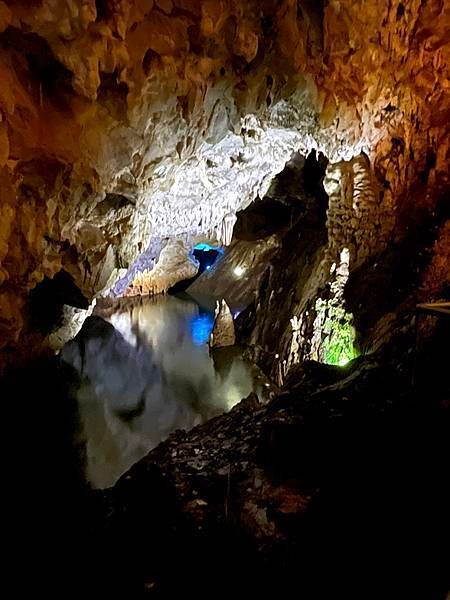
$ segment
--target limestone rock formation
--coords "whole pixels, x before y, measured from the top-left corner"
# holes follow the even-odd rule
[[[272,177],[282,169],[295,149],[306,154],[315,147],[330,160],[329,177],[348,180],[364,195],[369,178],[374,184],[364,208],[375,217],[371,222],[355,207],[355,216],[368,224],[361,234],[373,249],[375,237],[395,244],[403,238],[413,214],[433,215],[440,199],[448,197],[449,131],[450,8],[448,1],[389,3],[378,0],[313,2],[291,0],[255,2],[239,0],[148,0],[72,0],[68,2],[8,0],[0,4],[0,347],[9,352],[25,347],[30,330],[27,296],[37,283],[65,269],[89,301],[111,286],[151,243],[152,237],[183,233],[212,236],[229,242],[235,213],[267,190]],[[427,275],[424,280],[423,298],[442,293],[439,283]],[[363,151],[368,159],[368,173],[351,161]]]
[[[95,298],[89,308],[85,310],[66,305],[63,308],[63,321],[61,325],[48,336],[49,347],[56,351],[61,350],[64,345],[75,337],[82,327],[84,322],[92,313],[96,304]]]
[[[217,301],[214,324],[210,337],[209,344],[211,348],[220,348],[235,345],[235,334],[233,316],[228,305],[223,298],[221,302]]]
[[[189,256],[189,250],[185,245],[182,240],[176,240],[171,241],[162,249],[158,260],[154,267],[150,270],[145,270],[136,274],[129,287],[125,290],[124,295],[128,296],[137,295],[153,295],[166,292],[173,286],[180,281],[194,277],[198,271],[198,265],[195,260]]]
[[[230,246],[225,249],[225,255],[213,269],[205,271],[188,289],[190,295],[200,299],[204,297],[226,297],[230,308],[240,310],[252,302],[259,288],[261,277],[265,270],[268,261],[278,245],[276,235],[271,237],[253,242],[242,240],[234,240]]]

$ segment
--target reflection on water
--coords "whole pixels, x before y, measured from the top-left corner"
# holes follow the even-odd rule
[[[64,347],[61,354],[63,359],[75,367],[82,377],[82,384],[77,393],[86,446],[87,462],[87,476],[93,486],[102,488],[111,486],[127,469],[176,429],[188,429],[216,415],[228,410],[253,390],[259,392],[248,366],[235,348],[216,352],[213,359],[209,354],[207,343],[213,324],[213,313],[202,309],[192,300],[181,299],[171,296],[155,298],[129,299],[118,303],[99,317],[90,317],[77,337]]]
[[[214,321],[214,317],[213,313],[205,312],[200,314],[194,315],[191,319],[190,323],[192,340],[196,346],[200,346],[206,344],[208,341],[213,327]]]

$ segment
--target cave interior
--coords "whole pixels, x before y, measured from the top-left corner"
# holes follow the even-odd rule
[[[68,594],[136,598],[223,594],[296,596],[305,600],[328,598],[450,600],[450,375],[450,0],[20,0],[0,0],[0,387],[7,443],[5,537],[14,590],[61,598]]]

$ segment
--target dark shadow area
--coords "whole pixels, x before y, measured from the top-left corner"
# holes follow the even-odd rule
[[[91,490],[84,478],[85,446],[78,444],[80,423],[75,395],[81,381],[75,370],[57,358],[36,360],[25,368],[9,371],[0,382],[0,396],[2,400],[4,422],[9,424],[2,437],[9,451],[3,474],[3,505],[2,544],[4,551],[4,584],[8,589],[19,590],[21,597],[31,597],[44,590],[47,598],[74,596],[116,597],[120,591],[130,598],[141,597],[142,583],[137,571],[141,559],[152,560],[153,553],[168,558],[170,549],[163,550],[172,539],[169,525],[163,514],[170,510],[164,480],[158,486],[153,482],[146,493],[135,497],[136,505],[149,511],[141,525],[141,533],[133,539],[133,549],[118,546],[116,537],[111,535],[108,524],[109,504],[103,493]],[[131,519],[140,519],[142,513],[133,509]]]
[[[74,370],[55,359],[39,359],[22,369],[10,370],[0,383],[4,423],[9,423],[6,437],[8,447],[6,500],[7,504],[2,531],[8,563],[7,573],[13,580],[13,587],[25,595],[44,589],[52,598],[66,589],[69,581],[72,589],[79,592],[84,588],[93,565],[96,552],[92,546],[92,516],[89,492],[83,480],[83,448],[74,448],[74,440],[77,428],[77,405],[73,394],[79,380]]]
[[[30,327],[46,335],[56,328],[61,325],[62,313],[63,305],[68,305],[82,309],[86,309],[90,306],[88,301],[76,285],[72,276],[64,270],[60,270],[52,279],[46,277],[30,292],[29,299],[29,311]]]
[[[277,346],[285,331],[285,322],[289,321],[305,292],[311,275],[317,267],[316,263],[327,243],[328,235],[326,223],[328,204],[328,197],[322,186],[328,159],[322,155],[311,152],[306,159],[296,154],[282,172],[275,178],[267,195],[273,201],[286,206],[285,215],[289,217],[279,231],[280,246],[271,258],[260,280],[256,299],[236,319],[238,338],[244,342],[256,333],[259,341],[259,345],[253,357],[265,372],[274,377],[274,354],[269,349]],[[282,295],[283,301],[277,305],[280,309],[275,311],[269,300],[274,291]],[[257,221],[250,214],[247,220],[241,220],[243,230],[249,232]],[[260,222],[272,223],[269,212]],[[244,235],[238,230],[237,235]],[[261,235],[261,227],[257,235]]]
[[[18,73],[23,75],[26,90],[32,88],[39,104],[43,97],[47,97],[61,108],[65,108],[64,94],[73,92],[71,86],[72,74],[54,55],[47,41],[34,32],[25,33],[13,26],[9,26],[0,35],[0,48],[14,50],[18,59],[23,56],[29,72],[25,74],[24,65],[17,64]]]
[[[440,228],[450,217],[450,205],[448,201],[448,194],[444,194],[433,212],[428,208],[419,206],[409,210],[407,217],[408,222],[402,225],[402,238],[389,245],[386,250],[351,273],[345,289],[345,299],[348,310],[353,313],[357,334],[356,344],[363,349],[369,348],[374,341],[370,339],[371,329],[382,316],[390,312],[413,312],[416,303],[421,301],[421,279],[432,256],[433,245]],[[444,289],[441,297],[450,299],[450,290]]]
[[[114,15],[113,10],[109,4],[108,0],[95,0],[95,3],[97,15],[97,21],[106,21]]]
[[[306,158],[299,154],[295,154],[287,164],[282,172],[275,177],[265,197],[251,204],[245,210],[237,212],[237,220],[233,234],[233,239],[251,241],[266,238],[276,233],[282,235],[292,228],[298,219],[305,212],[304,195],[314,195],[321,205],[327,205],[328,199],[322,185],[327,161],[323,155],[317,156],[314,150]]]
[[[105,216],[110,210],[117,211],[127,206],[135,206],[135,200],[126,196],[121,194],[111,193],[107,193],[104,198],[96,205],[95,209],[95,213],[100,216]]]
[[[127,83],[123,81],[120,81],[120,75],[117,70],[111,73],[100,72],[100,84],[97,95],[98,102],[107,108],[111,115],[118,120],[127,120],[127,97],[129,90]]]
[[[84,449],[75,445],[79,424],[75,394],[80,382],[76,372],[56,359],[37,360],[24,369],[8,372],[0,387],[9,452],[4,480],[6,503],[2,538],[6,551],[7,571],[24,595],[45,589],[46,597],[61,597],[69,593],[132,598],[187,596],[209,597],[218,591],[231,595],[236,589],[247,595],[289,597],[293,591],[306,600],[328,598],[445,600],[449,582],[449,519],[448,454],[450,394],[444,395],[442,384],[449,381],[443,358],[450,332],[444,324],[419,350],[420,376],[413,390],[406,378],[399,378],[396,363],[361,358],[345,369],[306,363],[281,396],[263,410],[247,400],[229,415],[212,420],[191,434],[181,432],[137,465],[110,492],[92,492],[83,480]],[[257,478],[266,482],[258,495],[262,521],[242,519],[242,509]],[[267,486],[305,497],[305,508],[292,508],[268,493]],[[263,528],[274,526],[277,533],[269,543],[259,540],[254,523]],[[202,469],[194,468],[198,449],[205,448],[207,458]],[[191,499],[199,505],[185,508]]]
[[[206,271],[210,271],[220,260],[223,255],[223,248],[216,248],[207,244],[200,244],[192,249],[192,256],[199,264],[199,268],[197,274],[193,277],[176,283],[169,291],[170,294],[178,294],[186,291],[200,276],[200,275]]]
[[[269,406],[262,417],[243,404],[224,430],[212,423],[204,426],[201,438],[208,449],[207,456],[225,453],[223,475],[212,457],[199,473],[190,467],[196,453],[189,454],[194,441],[181,434],[171,445],[163,446],[131,470],[129,478],[120,482],[111,495],[115,544],[130,547],[142,536],[148,510],[142,495],[153,485],[167,498],[161,513],[164,522],[172,521],[171,536],[150,563],[138,550],[130,560],[137,577],[154,591],[155,598],[189,593],[201,598],[212,595],[219,586],[222,594],[231,594],[237,589],[250,597],[290,597],[293,593],[306,600],[320,600],[331,597],[353,599],[391,599],[408,598],[445,600],[449,584],[449,495],[447,442],[450,431],[449,405],[429,386],[408,390],[393,366],[381,367],[375,358],[368,362],[361,359],[339,377],[337,369],[312,363],[304,366],[303,377]],[[260,520],[249,516],[247,521],[243,509],[257,480],[265,482],[257,495]],[[176,450],[187,455],[174,466],[170,455]],[[246,442],[240,449],[235,439],[232,451],[227,444],[235,435]],[[187,509],[188,499],[194,503],[199,499],[204,503]],[[291,504],[300,494],[305,506]],[[286,500],[280,504],[278,494],[283,494]],[[224,441],[215,441],[219,431]],[[437,372],[427,371],[431,379]]]

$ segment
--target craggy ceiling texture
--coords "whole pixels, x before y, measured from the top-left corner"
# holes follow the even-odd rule
[[[20,346],[27,334],[27,296],[35,284],[65,268],[89,300],[112,285],[156,236],[187,234],[228,241],[235,212],[265,193],[272,177],[283,168],[293,151],[321,150],[330,160],[325,185],[336,211],[329,219],[339,218],[339,204],[358,195],[370,199],[370,210],[353,215],[345,235],[353,240],[356,263],[401,237],[412,214],[432,213],[443,198],[448,202],[450,110],[450,0],[324,0],[14,0],[0,2],[0,346],[5,350]],[[449,225],[440,222],[435,238],[435,255],[424,277],[423,290],[438,296],[448,277]],[[358,231],[364,222],[365,233],[358,237]]]

